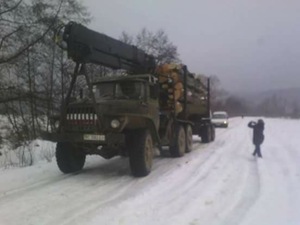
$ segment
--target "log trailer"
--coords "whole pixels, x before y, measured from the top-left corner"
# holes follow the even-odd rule
[[[56,151],[57,166],[64,173],[71,173],[81,170],[84,166],[86,155],[91,154],[99,155],[107,159],[120,155],[129,157],[129,163],[133,176],[140,177],[148,175],[151,170],[155,148],[165,152],[167,147],[168,154],[173,157],[181,157],[186,153],[192,151],[193,135],[197,135],[201,137],[202,142],[207,143],[213,141],[215,137],[215,129],[211,122],[210,109],[210,91],[209,78],[205,82],[188,71],[186,65],[176,64],[170,64],[156,65],[155,58],[136,47],[89,29],[81,24],[70,22],[61,29],[58,35],[58,44],[67,51],[68,55],[76,64],[66,96],[62,103],[60,116],[52,120],[54,130],[46,135],[46,139],[57,142]],[[127,71],[125,76],[106,76],[92,83],[85,65],[89,63],[100,65],[114,69],[121,69]],[[86,101],[73,101],[72,97],[78,76],[85,76],[90,98]]]

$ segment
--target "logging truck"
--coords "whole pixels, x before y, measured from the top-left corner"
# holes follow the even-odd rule
[[[86,154],[99,155],[107,159],[120,155],[129,157],[129,163],[133,176],[142,177],[150,173],[153,162],[155,148],[162,152],[167,150],[170,157],[181,157],[192,150],[193,140],[193,134],[201,137],[202,142],[207,143],[215,140],[215,130],[211,121],[210,104],[210,90],[209,79],[204,79],[196,76],[188,70],[186,65],[180,64],[168,64],[156,65],[155,58],[136,47],[89,29],[81,24],[70,22],[58,32],[58,44],[67,51],[68,55],[76,64],[73,76],[67,93],[63,102],[59,116],[52,119],[53,131],[44,136],[48,139],[57,142],[56,151],[57,166],[64,173],[71,173],[81,170],[84,166]],[[121,69],[127,72],[119,76],[107,76],[92,82],[86,68],[87,63],[92,63],[114,69]],[[89,92],[89,98],[83,101],[72,98],[78,76],[84,76]]]

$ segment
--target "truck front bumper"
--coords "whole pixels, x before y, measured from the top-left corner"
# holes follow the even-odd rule
[[[122,133],[116,133],[102,134],[88,133],[84,134],[80,133],[46,133],[42,135],[44,139],[55,142],[66,142],[85,143],[102,145],[113,146],[117,146],[124,145],[125,143],[125,135]]]

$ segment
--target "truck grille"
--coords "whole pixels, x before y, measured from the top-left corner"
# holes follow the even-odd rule
[[[94,131],[96,130],[97,116],[93,107],[70,107],[67,109],[66,122],[66,127],[68,131],[78,132],[87,131]]]

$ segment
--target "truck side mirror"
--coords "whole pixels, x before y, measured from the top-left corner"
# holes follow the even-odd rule
[[[154,99],[157,99],[159,95],[159,88],[158,84],[154,84],[156,85],[150,86],[150,97]]]

